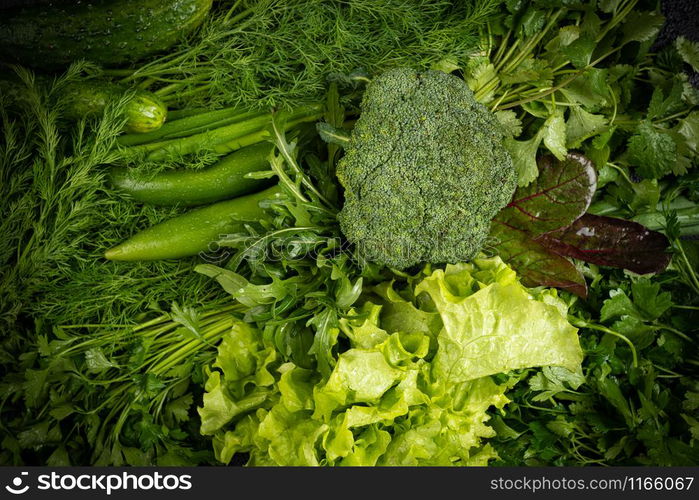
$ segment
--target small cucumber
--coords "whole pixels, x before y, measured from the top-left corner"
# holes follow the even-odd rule
[[[64,107],[64,117],[75,120],[101,115],[108,103],[120,98],[126,93],[127,89],[112,83],[100,81],[87,80],[83,82],[78,82],[67,85],[62,94],[62,103]],[[125,111],[127,120],[124,130],[130,133],[146,133],[159,129],[165,121],[167,114],[167,107],[159,98],[150,92],[138,89],[127,105]]]
[[[227,234],[243,231],[245,223],[258,220],[264,216],[264,210],[260,205],[261,201],[273,199],[279,196],[280,190],[279,186],[273,186],[263,191],[196,209],[141,231],[119,245],[105,252],[105,257],[110,260],[119,261],[132,261],[174,259],[193,256],[211,250],[210,246]]]
[[[137,201],[155,205],[172,205],[191,206],[205,204],[235,197],[258,190],[274,181],[270,179],[254,179],[246,178],[247,174],[269,168],[269,155],[273,147],[270,143],[265,142],[246,147],[228,155],[212,166],[204,170],[181,170],[164,172],[144,181],[133,177],[128,168],[112,168],[110,175],[112,185],[123,193]]]

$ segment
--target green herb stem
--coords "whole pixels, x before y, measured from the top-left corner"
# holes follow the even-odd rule
[[[147,153],[147,157],[152,160],[161,160],[173,155],[179,156],[193,153],[208,146],[218,153],[223,154],[260,141],[266,136],[266,128],[270,126],[272,121],[271,114],[267,113],[249,119],[233,123],[229,125],[184,137],[139,145],[132,148],[135,153]],[[281,112],[285,118],[285,130],[305,121],[313,121],[322,116],[322,105],[317,104],[301,107],[291,112]]]
[[[695,341],[683,332],[680,331],[670,326],[659,323],[655,323],[655,327],[660,330],[668,331],[676,335],[686,341],[692,343]]]
[[[588,322],[580,318],[573,316],[569,316],[570,323],[577,327],[591,329],[612,335],[624,341],[629,347],[631,351],[633,360],[632,363],[634,367],[638,367],[638,358],[635,346],[625,335],[598,324]]]
[[[179,138],[203,132],[209,130],[260,117],[267,116],[268,112],[253,111],[234,108],[227,108],[220,110],[207,112],[167,122],[156,131],[140,134],[128,134],[119,137],[117,141],[121,146],[134,146],[166,140]]]

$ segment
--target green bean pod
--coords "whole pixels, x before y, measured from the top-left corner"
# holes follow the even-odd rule
[[[242,231],[246,223],[257,220],[264,216],[264,210],[260,206],[260,202],[278,197],[281,190],[277,185],[263,191],[199,208],[146,229],[136,234],[121,244],[106,251],[105,256],[108,260],[121,261],[132,261],[174,259],[192,256],[216,249],[212,246],[225,235]]]
[[[169,206],[173,205],[192,206],[215,202],[231,198],[259,190],[273,182],[273,179],[256,179],[246,178],[247,174],[269,168],[269,155],[273,147],[271,143],[261,142],[238,150],[228,155],[212,166],[203,170],[181,170],[164,172],[145,180],[135,178],[128,168],[115,168],[111,170],[110,177],[113,186],[136,201],[154,205]]]

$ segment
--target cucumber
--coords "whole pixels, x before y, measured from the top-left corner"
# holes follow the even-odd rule
[[[91,0],[68,4],[25,7],[4,12],[0,24],[0,58],[5,61],[14,62],[40,69],[60,69],[79,59],[86,59],[105,66],[121,65],[139,60],[169,48],[201,24],[211,9],[213,0]]]
[[[100,115],[108,103],[122,97],[128,89],[109,82],[87,80],[87,81],[68,84],[62,93],[61,100],[66,118],[76,120]],[[124,130],[130,133],[142,133],[151,132],[161,127],[167,117],[167,107],[159,98],[150,92],[138,89],[126,106],[125,111],[127,120]]]
[[[230,234],[244,231],[246,223],[259,220],[265,216],[265,209],[260,206],[261,202],[278,198],[281,192],[279,186],[273,186],[263,191],[199,208],[160,223],[143,230],[117,246],[105,251],[105,258],[116,261],[130,261],[176,259],[193,256],[217,248],[216,242]]]
[[[177,170],[160,173],[148,180],[139,180],[130,173],[128,168],[114,167],[110,173],[112,186],[136,201],[154,205],[163,205],[196,206],[228,199],[258,190],[275,181],[274,179],[256,179],[246,178],[247,174],[269,169],[269,155],[273,148],[271,143],[264,142],[243,148],[221,159],[218,163],[204,170]]]
[[[76,120],[100,116],[108,104],[123,97],[130,90],[120,85],[100,80],[86,80],[67,84],[54,96],[61,107],[63,117],[69,120]],[[123,131],[130,133],[127,137],[149,136],[148,132],[154,132],[161,128],[167,117],[168,113],[167,106],[153,93],[143,90],[136,90],[124,109],[127,120]],[[7,103],[16,106],[24,106],[28,104],[25,85],[17,80],[8,80],[0,79],[0,93]],[[44,82],[46,78],[38,77],[39,81]]]

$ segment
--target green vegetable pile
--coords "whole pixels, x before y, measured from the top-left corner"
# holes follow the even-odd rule
[[[651,0],[503,0],[443,1],[189,0],[177,2],[102,0],[92,10],[80,5],[21,6],[0,16],[0,235],[0,465],[315,465],[327,466],[438,465],[695,465],[699,463],[699,91],[692,85],[699,70],[699,41],[684,37],[663,5]],[[138,23],[143,2],[161,14],[158,22]],[[80,31],[84,25],[94,34],[89,48]],[[99,14],[118,5],[117,19]]]
[[[415,286],[397,291],[392,281],[380,283],[370,290],[371,296],[358,302],[338,324],[349,345],[338,350],[330,376],[323,377],[317,372],[281,359],[276,349],[249,325],[242,322],[223,338],[207,380],[200,413],[203,434],[212,434],[216,458],[227,464],[236,453],[248,452],[250,465],[485,465],[498,454],[483,439],[495,436],[486,410],[505,406],[508,383],[498,383],[489,376],[530,366],[555,365],[569,374],[578,370],[582,356],[575,329],[565,318],[567,306],[553,290],[529,291],[517,282],[516,274],[498,258],[476,259],[470,264],[449,265],[426,276],[414,276]],[[494,319],[492,310],[505,306],[510,313]]]

